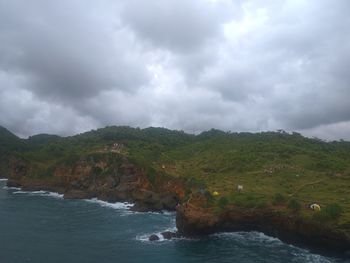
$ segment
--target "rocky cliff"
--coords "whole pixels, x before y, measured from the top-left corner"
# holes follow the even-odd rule
[[[136,203],[133,209],[140,211],[146,211],[174,210],[179,201],[184,197],[184,188],[181,181],[174,179],[170,180],[158,175],[148,176],[143,169],[130,162],[126,159],[115,158],[111,163],[110,156],[101,155],[98,159],[87,156],[82,157],[77,161],[70,165],[57,165],[51,169],[51,176],[39,177],[33,175],[33,166],[22,160],[15,159],[10,166],[12,167],[8,182],[9,186],[21,187],[25,190],[45,190],[58,192],[64,194],[64,198],[71,199],[77,199],[96,198],[110,202],[124,201]]]
[[[229,206],[224,209],[218,210],[210,207],[206,207],[206,200],[199,195],[190,199],[189,201],[177,207],[177,216],[176,221],[178,230],[181,235],[191,237],[205,235],[218,232],[249,231],[258,231],[270,236],[278,238],[284,242],[295,245],[307,248],[322,254],[332,254],[350,256],[350,237],[343,232],[334,229],[326,225],[302,218],[296,214],[289,214],[269,208],[243,208],[235,206]]]
[[[64,194],[64,198],[73,199],[98,198],[102,200],[111,202],[124,201],[135,203],[134,210],[143,211],[177,210],[176,224],[178,229],[178,233],[172,233],[175,237],[180,236],[191,237],[205,235],[217,232],[236,231],[259,231],[271,236],[276,237],[285,242],[307,248],[323,254],[340,254],[349,256],[350,244],[350,239],[348,235],[329,226],[310,220],[301,217],[297,214],[289,213],[284,213],[271,207],[257,208],[246,208],[230,205],[223,208],[208,205],[208,201],[206,196],[195,191],[189,197],[185,198],[185,192],[190,187],[180,180],[157,173],[150,175],[142,168],[134,164],[125,158],[110,159],[111,156],[99,155],[98,158],[90,156],[83,156],[78,160],[69,165],[63,164],[54,166],[51,176],[41,177],[33,176],[35,167],[25,161],[17,159],[12,162],[8,185],[21,187],[25,190],[42,190],[55,191]]]

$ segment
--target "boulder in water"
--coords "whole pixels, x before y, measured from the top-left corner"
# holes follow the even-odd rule
[[[178,237],[178,234],[174,232],[168,231],[164,231],[166,232],[162,232],[161,234],[164,238],[165,239],[169,239],[167,240]]]
[[[157,235],[153,234],[149,237],[149,241],[158,241],[159,239],[159,237]]]

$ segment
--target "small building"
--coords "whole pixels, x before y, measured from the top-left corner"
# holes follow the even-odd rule
[[[237,185],[237,190],[238,192],[242,192],[243,190],[243,185]]]
[[[123,144],[119,143],[113,143],[111,147],[110,146],[110,150],[111,152],[120,153],[123,147]]]

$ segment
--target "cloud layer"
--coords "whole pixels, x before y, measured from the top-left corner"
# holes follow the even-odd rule
[[[161,126],[193,132],[197,132],[214,127],[234,131],[255,131],[280,129],[299,131],[309,136],[316,136],[326,139],[350,139],[350,75],[347,71],[350,67],[350,3],[346,0],[309,0],[230,1],[226,0],[160,0],[90,1],[76,0],[48,1],[0,0],[0,123],[22,137],[42,132],[66,135],[108,125]]]

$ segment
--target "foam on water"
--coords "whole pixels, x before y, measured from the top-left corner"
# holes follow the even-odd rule
[[[238,231],[240,232],[231,232],[217,233],[212,235],[213,237],[228,238],[234,238],[235,240],[244,241],[255,242],[267,244],[272,245],[279,245],[284,244],[277,238],[273,238],[275,237],[268,236],[261,232],[254,231],[248,232]]]
[[[314,263],[331,263],[335,261],[335,259],[333,259],[333,260],[320,255],[314,254],[306,250],[298,248],[294,248],[298,251],[292,253],[295,257],[295,261],[301,262]]]
[[[62,198],[62,200],[64,195],[62,194],[60,194],[56,192],[48,192],[48,196],[56,198]]]
[[[4,186],[3,189],[6,190],[21,190],[21,188],[17,187],[12,187]]]
[[[145,242],[149,242],[153,243],[156,242],[160,242],[176,240],[182,239],[180,238],[165,239],[161,233],[164,232],[170,231],[171,232],[176,232],[177,230],[178,229],[174,226],[171,227],[167,228],[161,231],[154,233],[149,233],[136,236],[136,240],[138,241]],[[157,235],[159,239],[160,240],[154,241],[149,241],[149,237],[152,235]]]
[[[38,194],[44,194],[47,192],[43,191],[39,190],[41,191],[24,191],[21,190],[13,192],[13,194],[35,194],[33,195]]]
[[[0,182],[5,181],[9,180],[6,178],[0,178]]]
[[[63,194],[60,194],[55,192],[43,191],[44,190],[36,191],[23,191],[19,189],[21,188],[17,188],[16,191],[12,193],[15,194],[26,194],[33,195],[46,196],[56,198],[63,198]]]
[[[125,202],[121,202],[111,203],[97,199],[98,198],[94,198],[90,199],[84,199],[85,201],[98,204],[103,207],[106,207],[118,210],[130,210],[130,209],[133,205],[133,204]]]
[[[272,237],[260,232],[253,231],[251,232],[227,232],[214,234],[211,236],[215,237],[229,239],[233,239],[245,244],[251,245],[252,243],[256,243],[260,244],[265,247],[274,247],[278,250],[278,247],[287,246],[292,249],[291,253],[294,257],[293,261],[297,262],[328,263],[334,262],[334,260],[320,255],[314,254],[309,251],[305,249],[299,248],[292,245],[287,245],[277,238]]]
[[[176,215],[176,212],[174,211],[170,211],[162,210],[158,212],[146,211],[148,212],[142,212],[134,211],[135,214],[145,214],[158,215],[160,214],[164,216],[168,216],[172,217]]]

